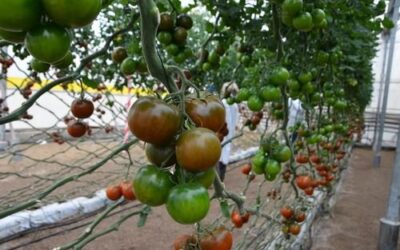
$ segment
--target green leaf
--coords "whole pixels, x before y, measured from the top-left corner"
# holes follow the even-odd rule
[[[148,206],[146,206],[142,211],[140,214],[139,221],[138,219],[137,227],[139,227],[139,228],[144,226],[151,211],[151,208]]]
[[[82,81],[86,86],[91,88],[96,89],[100,83],[96,81],[90,79],[86,76],[84,76],[83,78],[82,76]]]
[[[222,214],[227,218],[231,217],[230,216],[229,206],[226,200],[220,200],[220,206]]]

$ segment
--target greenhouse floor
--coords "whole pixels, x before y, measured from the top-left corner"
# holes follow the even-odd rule
[[[336,203],[329,216],[321,218],[314,230],[313,235],[313,245],[312,250],[341,250],[364,249],[362,250],[376,249],[377,245],[379,230],[379,219],[384,216],[386,210],[388,193],[389,187],[391,182],[392,170],[395,153],[394,151],[386,151],[382,153],[382,163],[380,168],[373,168],[372,165],[373,152],[369,149],[355,149],[349,167],[344,175],[343,183],[337,197]]]

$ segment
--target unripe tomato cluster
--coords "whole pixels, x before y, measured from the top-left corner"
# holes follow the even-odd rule
[[[138,45],[137,51],[134,51],[135,54],[128,54],[126,48],[122,47],[117,47],[112,51],[111,56],[114,63],[120,64],[120,70],[123,75],[128,76],[132,75],[135,73],[146,73],[147,71],[147,66],[142,55],[141,54],[141,50],[139,46]]]
[[[226,46],[219,42],[218,42],[213,50],[210,52],[207,50],[202,51],[199,56],[201,58],[199,58],[202,63],[201,68],[204,72],[207,72],[211,70],[216,70],[218,69],[220,65],[221,57],[225,54],[226,48]]]
[[[265,180],[271,181],[275,180],[281,171],[281,164],[290,160],[291,155],[291,151],[289,147],[285,145],[280,144],[274,137],[269,137],[269,138],[262,140],[260,148],[252,159],[252,170],[255,174],[259,175],[264,174]]]
[[[326,28],[328,25],[325,12],[321,9],[317,8],[311,9],[308,11],[304,8],[303,4],[303,0],[284,0],[281,6],[282,12],[282,22],[287,25],[296,29],[302,32],[310,32],[313,28],[318,29]]]
[[[306,218],[306,216],[305,212],[301,211],[294,211],[294,209],[290,207],[286,206],[286,207],[281,208],[280,213],[284,220],[283,219],[283,224],[282,231],[283,233],[289,235],[287,234],[298,235],[301,231],[301,227],[300,223],[304,222]]]
[[[136,137],[146,143],[145,152],[150,164],[139,169],[135,176],[133,183],[137,199],[141,202],[150,206],[160,206],[165,204],[168,212],[175,221],[182,224],[192,224],[201,220],[207,215],[210,205],[210,199],[207,189],[213,182],[215,178],[215,167],[221,155],[221,143],[216,133],[222,129],[225,123],[225,110],[223,104],[217,97],[207,94],[201,98],[187,97],[185,101],[185,111],[189,122],[198,127],[187,127],[182,130],[185,117],[174,104],[152,97],[140,97],[132,106],[128,115],[128,124],[131,131]]]
[[[8,41],[15,43],[23,43],[29,52],[34,58],[31,64],[31,68],[38,72],[46,72],[51,65],[59,69],[67,68],[73,62],[73,56],[70,50],[71,44],[71,38],[70,29],[79,28],[83,27],[91,23],[97,16],[101,10],[102,6],[102,0],[83,0],[78,2],[74,2],[67,0],[61,0],[57,1],[51,0],[34,1],[28,0],[5,0],[0,2],[0,37]]]
[[[168,54],[173,57],[175,62],[179,64],[183,63],[187,59],[193,56],[193,52],[190,48],[186,46],[188,35],[188,30],[192,29],[193,23],[192,18],[188,15],[183,13],[178,15],[175,20],[171,14],[167,13],[160,13],[160,23],[158,29],[158,34],[157,36],[160,43],[164,46]]]

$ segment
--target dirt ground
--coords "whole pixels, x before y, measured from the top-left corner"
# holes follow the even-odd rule
[[[343,250],[376,249],[379,226],[379,218],[384,215],[388,191],[391,179],[391,174],[394,152],[383,152],[382,167],[378,169],[371,168],[372,151],[364,149],[355,149],[350,164],[349,168],[345,174],[344,182],[338,195],[337,202],[331,213],[333,217],[320,218],[314,229],[312,250],[328,249]],[[145,226],[141,228],[135,227],[139,217],[133,217],[123,224],[118,231],[100,238],[86,246],[85,249],[148,250],[155,250],[172,249],[172,243],[176,236],[183,233],[191,233],[194,229],[190,226],[183,226],[176,223],[168,216],[164,207],[154,208]],[[73,221],[69,224],[32,233],[0,245],[0,249],[30,249],[34,250],[49,249],[68,243],[77,238],[83,231],[88,223],[92,221],[94,217]],[[235,166],[241,165],[229,166],[233,170],[228,172],[225,185],[228,189],[234,191],[242,190],[244,183],[243,176]],[[219,212],[218,203],[214,202],[207,220],[211,223]],[[254,184],[250,186],[248,199],[254,199],[257,185],[262,179],[257,177]],[[103,224],[109,225],[117,220],[123,213],[119,213],[112,216],[99,226],[100,230],[106,228]],[[138,209],[135,202],[122,206],[121,210],[133,211]],[[244,231],[235,230],[235,239]]]
[[[350,166],[344,176],[344,180],[339,193],[336,204],[331,212],[331,217],[327,216],[320,219],[313,233],[313,245],[312,250],[362,250],[377,249],[378,236],[379,232],[379,219],[385,215],[389,188],[391,181],[393,163],[395,154],[394,151],[389,151],[383,152],[382,159],[382,163],[380,168],[372,168],[373,152],[368,149],[356,149],[351,160]]]

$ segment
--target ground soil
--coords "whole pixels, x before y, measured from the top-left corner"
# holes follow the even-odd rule
[[[344,174],[343,182],[338,195],[336,203],[331,212],[330,216],[325,216],[319,220],[313,234],[313,245],[312,250],[362,250],[377,249],[377,244],[379,232],[379,221],[385,214],[387,203],[388,192],[391,181],[394,156],[394,151],[389,151],[383,152],[381,168],[372,168],[373,154],[370,149],[355,149],[351,160],[350,166]]]
[[[343,250],[376,249],[379,224],[379,218],[384,215],[391,176],[394,152],[383,152],[382,167],[378,169],[371,168],[372,151],[364,149],[355,149],[348,169],[344,174],[344,180],[337,198],[337,202],[331,213],[332,217],[327,216],[319,219],[314,227],[313,242],[312,250],[328,249]],[[194,229],[190,226],[183,226],[176,223],[167,215],[164,206],[154,209],[145,226],[141,228],[136,227],[138,218],[134,217],[120,226],[119,231],[100,238],[88,245],[85,249],[148,250],[155,250],[172,249],[172,243],[176,236],[183,233],[190,233]],[[83,231],[86,224],[91,222],[94,217],[71,222],[71,224],[34,232],[0,245],[0,249],[30,249],[34,250],[49,249],[68,243],[77,238]],[[229,167],[233,170],[228,172],[225,185],[232,191],[240,191],[244,186],[243,176],[235,166],[240,166],[241,163]],[[116,221],[122,213],[118,213],[112,216],[99,226],[100,230]],[[213,221],[218,212],[218,203],[213,201],[213,206],[208,217],[209,222]],[[135,210],[136,202],[125,205],[120,208],[129,211]],[[254,198],[257,185],[251,185],[248,199]],[[243,232],[235,230],[235,238]],[[254,184],[260,183],[261,178],[257,177]]]

